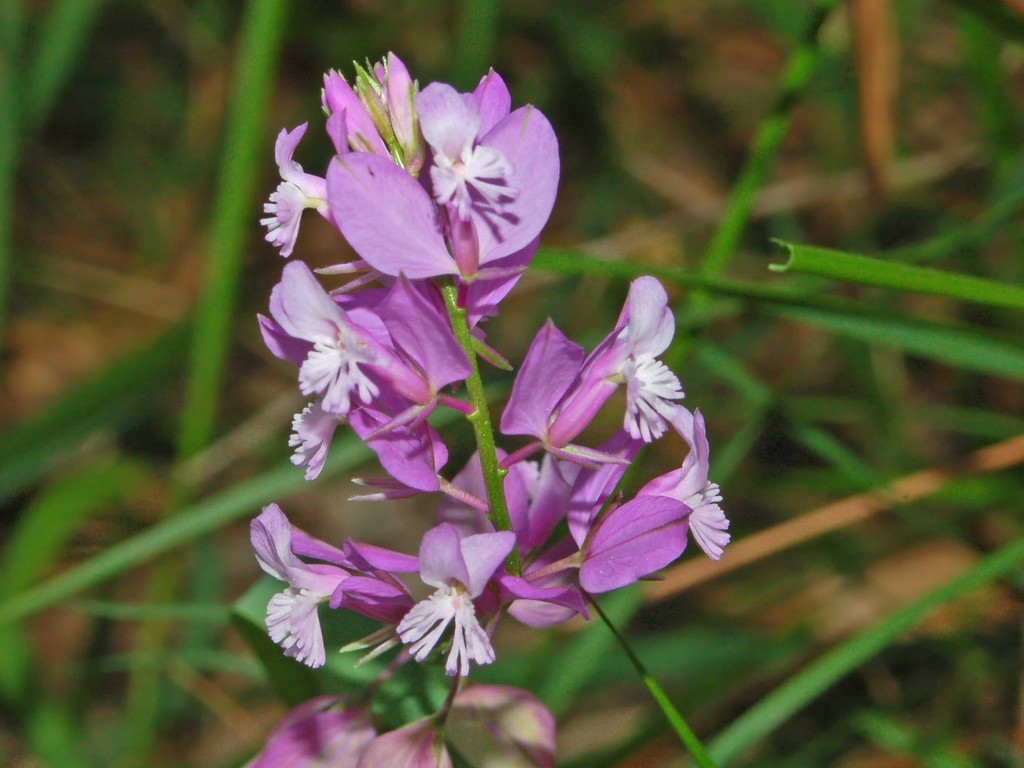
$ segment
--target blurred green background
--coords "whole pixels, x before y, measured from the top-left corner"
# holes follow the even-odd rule
[[[16,766],[239,766],[251,756],[288,703],[321,686],[260,643],[261,593],[244,595],[259,575],[245,525],[264,503],[279,501],[296,523],[328,539],[351,535],[413,551],[429,521],[430,505],[350,503],[348,475],[375,472],[357,443],[342,441],[323,477],[311,485],[286,461],[289,417],[302,407],[291,370],[263,349],[255,321],[283,264],[258,227],[262,203],[277,183],[272,141],[280,128],[313,123],[296,159],[321,174],[330,155],[318,99],[323,71],[397,52],[422,84],[441,78],[468,90],[493,65],[520,103],[535,103],[553,121],[563,154],[560,194],[537,261],[488,332],[514,362],[546,316],[583,344],[595,344],[613,324],[631,277],[653,272],[668,284],[680,326],[669,359],[710,426],[713,477],[722,487],[735,541],[717,566],[689,553],[660,580],[603,602],[722,766],[1024,766],[1023,578],[1024,304],[1010,286],[1024,282],[1024,164],[1021,149],[1024,20],[1017,0],[742,0],[521,2],[110,0],[0,0],[0,321],[3,333],[0,472],[0,762]],[[478,677],[531,688],[558,714],[560,766],[684,766],[685,754],[601,624],[534,633],[505,624],[497,636],[498,662]],[[905,263],[988,279],[964,302],[956,277],[940,277],[938,296],[767,269],[788,257],[772,238],[876,256],[890,266]],[[321,267],[348,258],[348,249],[328,224],[307,215],[295,257]],[[446,426],[454,470],[472,449],[467,429]],[[645,473],[679,464],[678,444],[648,455]],[[330,685],[359,684],[342,657]],[[498,402],[510,378],[490,370]]]

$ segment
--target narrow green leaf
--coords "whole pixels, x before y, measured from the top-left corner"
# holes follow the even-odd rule
[[[968,594],[986,584],[1016,572],[1024,561],[1024,539],[1018,539],[984,558],[963,575],[896,612],[869,629],[829,651],[756,703],[715,738],[710,745],[711,756],[723,765],[735,759],[857,668],[895,642],[934,609],[954,599]]]
[[[531,264],[531,268],[545,272],[570,276],[593,276],[629,280],[645,275],[650,275],[678,286],[700,289],[723,296],[767,302],[790,303],[803,303],[807,298],[793,291],[747,282],[704,277],[683,269],[662,267],[625,261],[613,261],[597,258],[589,254],[569,249],[544,247],[538,250]]]
[[[908,725],[887,714],[876,711],[869,711],[858,714],[854,720],[855,726],[870,740],[886,751],[914,758],[916,762],[926,768],[980,768],[980,763],[966,757],[950,745],[930,743],[922,738]]]
[[[197,504],[133,537],[110,546],[95,556],[28,590],[0,604],[0,626],[22,619],[69,598],[81,591],[181,546],[237,520],[256,514],[261,506],[295,492],[305,484],[301,471],[288,464],[233,487]],[[372,455],[367,447],[351,436],[334,441],[322,478],[326,478],[358,465]]]
[[[232,324],[242,257],[247,235],[256,219],[255,199],[257,172],[264,156],[268,163],[272,157],[270,137],[266,129],[266,117],[288,6],[283,0],[254,0],[246,4],[236,57],[235,76],[217,189],[210,218],[204,287],[198,305],[179,440],[179,456],[187,457],[206,446],[214,434],[217,409],[228,350],[232,341]]]
[[[17,526],[8,538],[0,568],[0,598],[9,598],[36,583],[59,560],[68,540],[89,517],[104,506],[123,502],[138,490],[151,474],[141,465],[124,461],[112,462],[93,462],[58,480],[36,496],[20,515]]]
[[[10,600],[38,581],[60,560],[68,541],[88,518],[104,507],[121,502],[138,490],[149,474],[140,466],[124,462],[90,464],[51,485],[35,497],[20,515],[17,525],[8,539],[0,565],[0,599]],[[7,697],[19,695],[28,681],[31,669],[30,649],[18,631],[0,632],[0,690]]]
[[[27,733],[34,757],[44,766],[59,766],[63,768],[87,768],[91,763],[83,753],[81,734],[74,717],[65,704],[58,699],[42,699],[37,701],[31,712],[28,725]]]
[[[775,240],[789,252],[789,260],[783,265],[769,265],[770,270],[781,272],[794,272],[819,276],[838,280],[914,293],[943,296],[963,301],[994,306],[1024,309],[1024,288],[996,281],[854,254]]]
[[[23,8],[21,0],[0,0],[0,102],[3,106],[0,110],[0,339],[5,338],[6,320],[11,270],[13,260],[13,227],[14,187],[18,161],[19,133],[21,129],[21,104],[23,97],[23,83],[19,68],[22,49]]]
[[[116,621],[129,622],[159,620],[171,620],[183,623],[224,624],[229,621],[229,611],[222,606],[202,603],[154,604],[138,603],[129,603],[99,600],[76,600],[70,605],[74,609],[95,617]]]
[[[996,178],[1011,164],[1019,149],[1020,135],[1017,107],[1010,94],[1003,71],[1003,41],[997,32],[986,25],[972,13],[962,13],[959,22],[959,30],[963,48],[963,60],[972,86],[970,92],[974,100],[976,114],[992,159]]]
[[[494,50],[497,37],[497,29],[501,8],[501,0],[459,0],[458,23],[455,40],[455,54],[453,80],[455,84],[470,89],[484,76],[494,60]]]
[[[27,73],[27,87],[24,94],[24,111],[26,132],[30,132],[43,122],[53,107],[87,41],[96,18],[103,4],[103,0],[59,0],[49,5],[39,31],[34,40],[35,45]]]
[[[739,177],[733,185],[723,214],[702,259],[701,274],[706,277],[716,277],[722,273],[737,247],[748,222],[754,196],[764,180],[788,129],[791,112],[799,96],[808,83],[816,68],[820,54],[818,43],[819,32],[836,4],[836,0],[819,0],[812,11],[802,40],[787,61],[781,79],[775,106],[758,127],[750,147],[747,160]]]
[[[855,490],[866,490],[877,486],[881,480],[878,474],[858,456],[829,433],[813,425],[798,423],[791,426],[791,432],[796,442],[804,447],[830,465],[839,475],[844,476]]]
[[[955,326],[946,326],[884,315],[869,315],[859,316],[807,307],[776,307],[771,310],[775,315],[868,343],[899,348],[910,354],[969,371],[1000,376],[1016,380],[1024,379],[1024,349],[996,338]]]
[[[958,6],[966,12],[973,14],[978,18],[987,23],[995,32],[1004,37],[1024,43],[1024,18],[1017,10],[1015,5],[1001,0],[946,0],[951,4]]]
[[[672,729],[700,768],[717,768],[704,746],[659,684],[649,673],[624,636],[617,628],[597,602],[591,599],[591,604],[617,641],[646,687]]]

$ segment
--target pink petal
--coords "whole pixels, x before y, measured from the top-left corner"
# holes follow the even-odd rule
[[[508,435],[531,435],[542,439],[546,438],[552,413],[568,389],[573,386],[583,359],[583,349],[569,339],[549,320],[537,335],[531,345],[516,378],[500,424],[502,432]]]
[[[446,522],[429,530],[423,537],[419,552],[419,567],[421,579],[427,584],[438,588],[447,585],[453,580],[457,580],[467,587],[470,580],[469,571],[460,546],[460,535],[455,527]]]
[[[315,764],[331,765],[337,768],[355,768],[359,755],[374,738],[376,734],[367,712],[360,709],[343,709],[344,698],[332,696],[321,696],[306,702],[288,713],[272,730],[262,751],[248,764],[246,768],[309,768]]]
[[[424,718],[380,736],[370,744],[360,757],[357,768],[452,768],[452,763],[441,736],[436,730],[433,718]]]
[[[579,576],[581,585],[587,592],[598,593],[628,585],[653,572],[668,565],[681,555],[686,546],[687,520],[691,508],[674,499],[664,497],[639,497],[608,513],[602,520],[587,545]]]
[[[263,509],[259,516],[252,520],[250,526],[251,544],[260,567],[267,573],[284,582],[290,582],[292,570],[297,567],[302,567],[302,563],[292,553],[292,528],[287,518],[277,504],[270,504]]]
[[[555,739],[556,723],[553,715],[538,699],[528,692],[507,686],[491,685],[474,685],[462,690],[455,698],[448,726],[449,736],[456,747],[465,746],[461,751],[465,754],[472,754],[478,765],[533,766],[540,768],[552,768],[555,764]],[[463,735],[472,737],[464,742],[459,737]]]
[[[511,105],[511,96],[506,85],[498,73],[492,69],[483,77],[473,93],[479,106],[480,121],[479,134],[485,134],[510,113]]]
[[[284,267],[281,280],[272,290],[270,301],[270,312],[284,332],[297,339],[313,341],[320,337],[334,338],[344,317],[342,310],[329,296],[305,263],[293,260]]]
[[[313,346],[310,342],[296,338],[290,335],[276,322],[262,315],[258,315],[258,321],[264,342],[270,351],[278,358],[291,362],[298,367],[302,365]]]
[[[500,150],[513,167],[513,172],[507,180],[510,188],[519,191],[516,199],[502,206],[500,215],[486,214],[474,209],[473,216],[480,244],[480,264],[486,264],[512,254],[528,245],[539,235],[550,215],[556,195],[559,175],[559,163],[557,139],[547,118],[535,108],[528,106],[515,110],[481,138],[479,143]]]
[[[471,598],[476,598],[481,594],[491,577],[502,564],[516,543],[515,534],[509,530],[500,532],[476,534],[462,539],[460,545],[468,576],[468,581],[463,581]]]
[[[448,252],[440,228],[434,203],[415,179],[388,159],[369,154],[354,153],[334,158],[327,173],[327,189],[330,208],[339,230],[364,261],[383,274],[417,279],[457,273],[455,262]]]
[[[342,76],[334,71],[325,74],[324,81],[323,104],[333,114],[343,114],[347,130],[347,139],[357,147],[357,151],[371,152],[386,158],[390,156],[366,108]]]
[[[421,127],[425,140],[435,151],[453,159],[458,159],[465,148],[471,147],[477,137],[480,124],[480,118],[475,100],[471,104],[451,86],[443,83],[431,83],[416,96],[415,104]]]
[[[432,391],[436,392],[445,385],[468,378],[472,371],[469,360],[453,334],[448,318],[442,315],[437,305],[423,292],[428,289],[415,286],[405,279],[399,279],[379,306],[378,311],[393,339],[409,359],[424,373]]]

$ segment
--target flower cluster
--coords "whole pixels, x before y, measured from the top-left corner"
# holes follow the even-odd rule
[[[437,82],[420,89],[400,60],[391,55],[376,66],[359,67],[352,85],[336,72],[327,73],[323,93],[327,132],[335,151],[324,177],[306,173],[292,158],[307,125],[279,134],[275,152],[282,180],[265,207],[267,238],[285,256],[292,255],[303,210],[313,208],[339,231],[358,258],[318,271],[350,279],[329,292],[306,264],[291,260],[271,293],[269,317],[258,318],[270,352],[296,366],[299,391],[312,401],[292,421],[293,462],[312,480],[322,471],[337,429],[346,424],[375,452],[387,477],[359,481],[371,489],[358,498],[369,500],[439,493],[436,525],[425,533],[416,556],[350,540],[334,547],[293,527],[277,505],[269,505],[251,524],[252,545],[261,568],[287,585],[267,606],[269,636],[290,656],[312,668],[325,664],[326,650],[318,613],[321,605],[358,612],[381,623],[381,629],[359,645],[374,655],[402,645],[405,660],[423,661],[440,651],[457,686],[474,665],[494,662],[493,631],[504,614],[532,627],[546,627],[587,613],[587,596],[630,585],[675,561],[691,536],[707,555],[717,560],[730,539],[718,487],[708,479],[708,443],[702,414],[684,408],[681,381],[659,358],[672,342],[675,324],[664,288],[651,276],[634,280],[615,327],[588,353],[549,321],[539,330],[519,368],[499,424],[501,433],[519,441],[510,453],[495,447],[477,361],[505,362],[487,343],[484,328],[531,260],[553,205],[559,174],[557,142],[548,120],[531,105],[515,109],[503,80],[492,70],[470,94]],[[400,734],[436,756],[432,726],[415,724],[378,738],[367,716],[334,704],[295,714],[296,723],[337,730],[339,742],[372,746]],[[641,449],[672,430],[690,447],[678,469],[650,480],[626,500],[619,483]],[[448,448],[427,419],[437,407],[454,409],[472,422],[480,448],[460,471],[445,473]],[[598,445],[580,437],[621,387],[626,397],[619,430]],[[406,582],[414,574],[433,592],[418,602]]]

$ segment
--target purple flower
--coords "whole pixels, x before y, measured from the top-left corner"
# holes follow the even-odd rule
[[[434,717],[427,717],[413,722],[377,737],[361,754],[356,768],[452,768],[452,762]]]
[[[290,132],[283,129],[276,140],[275,155],[282,181],[264,206],[264,210],[269,216],[259,221],[268,228],[266,240],[279,249],[283,257],[291,256],[297,237],[302,213],[306,208],[316,208],[323,216],[328,216],[328,210],[325,179],[304,172],[299,164],[292,159],[295,149],[305,133],[308,124],[304,123]]]
[[[389,122],[397,144],[401,151],[402,164],[413,176],[417,176],[425,158],[425,151],[414,105],[418,87],[403,62],[394,53],[389,53],[386,60],[375,68],[384,95]]]
[[[331,609],[343,607],[385,623],[396,624],[414,604],[406,586],[393,574],[417,572],[419,566],[415,557],[373,545],[347,540],[340,549],[293,528],[292,552],[296,555],[324,561],[348,571],[350,575],[338,583],[330,597],[329,604]]]
[[[452,646],[446,662],[446,672],[450,675],[468,675],[470,661],[486,665],[494,660],[494,652],[487,634],[479,623],[472,601],[480,595],[515,544],[515,535],[508,531],[460,537],[458,530],[450,524],[442,524],[425,533],[419,552],[419,567],[422,581],[437,589],[430,597],[414,606],[398,625],[397,632],[417,661],[422,661],[437,644],[448,625],[454,623]]]
[[[504,466],[510,466],[541,447],[563,459],[590,466],[606,462],[623,463],[620,458],[571,442],[589,423],[617,386],[609,383],[603,392],[596,387],[581,388],[580,381],[584,358],[583,348],[570,340],[549,320],[534,339],[518,372],[500,422],[501,432],[511,435],[530,435],[539,439],[514,453],[502,462]]]
[[[377,735],[366,710],[358,708],[346,708],[344,698],[333,696],[322,696],[310,700],[290,711],[271,731],[263,749],[245,768],[312,768],[329,764],[335,768],[356,768],[360,755]]]
[[[540,768],[553,768],[555,761],[555,738],[556,724],[554,716],[537,698],[524,690],[500,685],[471,685],[458,693],[455,697],[445,731],[452,744],[464,754],[472,754],[478,765],[533,766]]]
[[[298,559],[292,549],[292,527],[277,504],[270,504],[251,523],[251,541],[258,563],[265,572],[288,584],[285,590],[273,596],[267,606],[266,623],[271,639],[283,647],[286,655],[314,668],[322,666],[326,659],[323,637],[317,611],[319,604],[328,601],[340,583],[350,576],[347,571],[332,565],[307,564]]]
[[[482,205],[497,212],[518,196],[519,191],[508,183],[514,169],[502,149],[478,141],[481,124],[479,104],[476,99],[466,99],[448,84],[432,83],[417,96],[415,101],[425,139],[433,151],[433,164],[430,171],[435,200],[442,205],[451,205],[461,220],[468,220],[474,205]]]
[[[328,133],[339,155],[351,152],[366,152],[389,158],[414,176],[418,175],[425,158],[425,148],[413,104],[418,90],[403,62],[391,52],[387,58],[368,69],[355,64],[356,76],[353,87],[339,73],[332,71],[325,75],[323,105],[329,116],[327,125]]]
[[[510,256],[532,244],[544,226],[553,205],[558,179],[557,141],[546,117],[530,106],[508,113],[500,78],[491,73],[474,94],[459,94],[445,84],[431,84],[413,99],[423,135],[433,151],[430,192],[404,168],[377,150],[339,155],[327,171],[329,209],[340,231],[365,262],[384,274],[419,279],[447,274],[475,277],[480,268]]]
[[[382,359],[383,347],[370,332],[352,322],[345,311],[327,295],[307,266],[301,262],[291,262],[285,266],[281,280],[271,292],[270,309],[277,328],[264,318],[261,323],[268,347],[280,356],[294,361],[299,355],[299,349],[305,350],[299,369],[299,389],[306,395],[322,395],[321,407],[328,412],[344,417],[351,409],[353,393],[361,402],[368,402],[380,392],[377,385],[367,374],[365,368]],[[290,337],[290,342],[283,341],[282,336]]]
[[[293,432],[289,440],[289,445],[295,449],[291,459],[293,465],[306,467],[305,480],[313,480],[320,474],[324,466],[329,448],[337,427],[344,422],[343,418],[324,410],[319,400],[306,406],[304,410],[293,418],[292,427]]]
[[[340,73],[332,70],[324,75],[324,87],[322,93],[322,105],[329,116],[328,131],[338,154],[345,154],[348,149],[354,152],[366,152],[386,157],[390,156],[376,125],[364,103]]]
[[[414,284],[401,277],[391,288],[375,310],[383,322],[399,356],[417,376],[395,381],[405,385],[398,392],[426,409],[422,417],[429,415],[442,387],[469,377],[472,370],[469,360],[456,339],[435,288]]]
[[[668,418],[676,409],[675,401],[684,396],[679,379],[656,357],[667,349],[673,338],[675,323],[664,288],[654,277],[642,277],[633,281],[625,304],[613,332],[584,360],[580,384],[563,405],[561,418],[566,424],[567,433],[572,434],[581,419],[594,413],[621,383],[626,383],[626,410],[624,425],[632,437],[650,442],[664,434]],[[552,424],[552,433],[559,436],[561,424]]]
[[[709,482],[709,447],[703,415],[696,409],[693,414],[679,405],[668,419],[671,425],[690,446],[690,450],[679,469],[656,478],[643,487],[637,495],[650,496],[669,496],[682,502],[692,509],[689,519],[689,526],[696,542],[707,555],[716,561],[722,556],[724,548],[730,541],[729,522],[719,504],[722,500],[718,484]]]
[[[382,386],[411,401],[408,413],[393,413],[395,421],[384,429],[396,427],[415,419],[427,418],[439,398],[439,388],[470,375],[469,362],[440,311],[425,292],[400,279],[372,308],[365,305],[380,292],[369,290],[332,299],[304,263],[293,261],[284,268],[281,282],[272,290],[270,308],[274,320],[259,319],[266,344],[276,355],[299,365],[299,386],[304,395],[321,394],[320,409],[344,418],[359,403],[367,404],[380,395]],[[317,424],[317,435],[324,434],[327,424]],[[453,399],[445,399],[456,407],[463,405]]]

